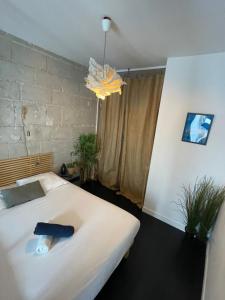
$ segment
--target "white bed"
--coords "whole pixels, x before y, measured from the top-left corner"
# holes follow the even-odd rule
[[[74,299],[85,300],[94,299],[132,244],[140,225],[139,221],[129,213],[69,183],[65,182],[63,184],[48,191],[46,196],[12,208],[0,210],[0,299],[9,300],[69,300]],[[57,223],[74,225],[76,232],[71,238],[58,241],[46,255],[42,256],[35,255],[34,251],[37,239],[33,234],[36,223],[50,221]]]

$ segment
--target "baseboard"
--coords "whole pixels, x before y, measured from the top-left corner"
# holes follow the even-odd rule
[[[142,211],[162,221],[182,231],[184,231],[184,225],[181,223],[168,218],[148,208],[144,206],[142,209]]]

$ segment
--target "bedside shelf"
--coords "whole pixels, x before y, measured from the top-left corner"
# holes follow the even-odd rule
[[[68,181],[77,185],[80,185],[80,175],[78,172],[77,174],[71,175],[65,175],[59,174],[57,175],[64,179]]]

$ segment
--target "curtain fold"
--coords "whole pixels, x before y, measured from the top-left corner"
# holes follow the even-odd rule
[[[119,94],[113,94],[105,100],[99,102],[99,113],[98,122],[97,141],[99,149],[98,166],[98,178],[101,183],[105,186],[111,189],[119,189],[119,175],[120,169],[119,167],[121,151],[122,143],[123,126],[124,118],[125,107],[124,98],[121,98]]]
[[[153,145],[162,88],[164,75],[160,73],[151,75],[134,78],[124,78],[127,84],[123,89],[122,95],[114,94],[101,103],[99,111],[98,134],[98,141],[100,148],[98,170],[98,177],[101,183],[109,188],[119,190],[121,194],[125,196],[140,207],[143,206],[147,179],[150,161]]]

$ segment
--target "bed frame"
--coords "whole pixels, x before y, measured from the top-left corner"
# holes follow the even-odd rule
[[[0,160],[0,187],[12,184],[16,182],[16,180],[42,173],[49,172],[53,170],[53,154],[51,153],[46,153],[44,154],[39,154],[33,155],[17,158],[2,160]]]

